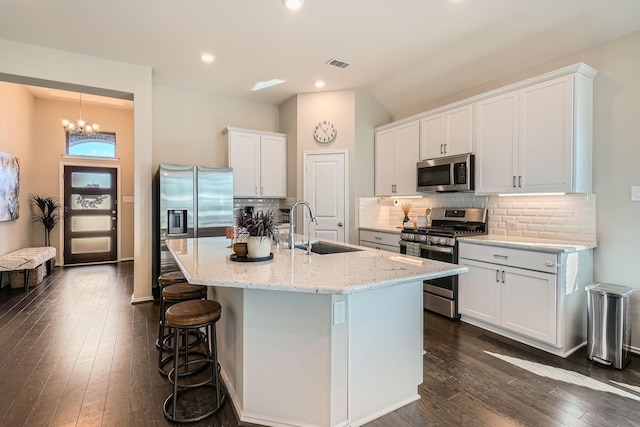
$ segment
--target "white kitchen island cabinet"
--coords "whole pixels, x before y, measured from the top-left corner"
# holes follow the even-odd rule
[[[287,192],[287,135],[285,134],[227,127],[222,132],[227,136],[228,158],[228,166],[233,168],[234,182],[234,197],[286,198]]]
[[[167,245],[190,283],[209,285],[209,296],[222,304],[222,316],[217,326],[219,359],[224,382],[242,422],[271,426],[356,426],[364,424],[420,398],[416,389],[423,380],[422,280],[467,272],[465,267],[347,245],[361,251],[327,255],[307,254],[304,250],[274,249],[274,259],[264,262],[234,262],[229,259],[228,239],[220,238],[169,240]]]
[[[503,236],[479,236],[479,238],[461,238],[459,248],[459,264],[469,267],[469,272],[459,278],[459,309],[462,320],[468,322],[560,356],[566,357],[586,343],[586,300],[585,287],[592,283],[592,244],[576,244],[537,239],[528,239]]]
[[[485,94],[486,98],[475,103],[476,193],[486,194],[499,193],[535,193],[546,192],[591,193],[592,108],[593,79],[597,72],[584,64],[579,64],[494,91],[495,95]]]

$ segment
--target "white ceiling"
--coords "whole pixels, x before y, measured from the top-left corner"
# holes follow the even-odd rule
[[[304,7],[296,12],[285,9],[281,0],[121,0],[99,1],[73,0],[0,0],[0,38],[124,62],[153,67],[153,83],[276,105],[296,94],[315,92],[313,82],[318,79],[327,81],[324,91],[365,87],[391,113],[423,105],[451,94],[588,47],[640,30],[640,0],[306,0]],[[284,84],[255,92],[250,91],[256,82],[275,78],[287,80]],[[352,64],[346,69],[333,68],[324,64],[332,57]],[[217,56],[213,64],[203,64],[198,57],[205,50]]]

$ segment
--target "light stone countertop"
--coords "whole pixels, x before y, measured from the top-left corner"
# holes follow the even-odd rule
[[[489,234],[487,235],[457,237],[460,242],[470,243],[489,246],[517,249],[536,251],[540,252],[553,253],[574,252],[596,248],[598,243],[592,242],[574,242],[558,240],[534,238],[515,236]]]
[[[228,246],[231,241],[223,237],[207,237],[209,238],[167,240],[166,244],[189,282],[195,284],[218,286],[327,294],[347,294],[423,280],[448,276],[468,272],[467,267],[346,244],[340,243],[340,245],[356,247],[363,251],[323,255],[313,254],[309,256],[301,249],[290,250],[284,247],[278,250],[273,246],[273,260],[258,262],[238,262],[230,260],[231,250]],[[303,236],[296,234],[296,240],[303,240]]]

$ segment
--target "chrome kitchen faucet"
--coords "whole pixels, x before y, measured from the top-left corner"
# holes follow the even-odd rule
[[[305,201],[300,200],[295,202],[290,209],[290,220],[288,241],[289,249],[293,250],[295,245],[294,231],[295,215],[295,208],[300,205],[304,205],[308,208],[310,216],[309,226],[307,228],[307,253],[309,256],[311,247],[310,240],[310,224],[312,221],[318,224],[317,220],[314,213],[313,209],[309,203]]]

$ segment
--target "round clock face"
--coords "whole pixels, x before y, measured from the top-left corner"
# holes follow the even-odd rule
[[[332,142],[335,138],[337,134],[337,130],[331,122],[325,120],[318,123],[315,127],[313,134],[314,139],[319,143],[326,144]]]

